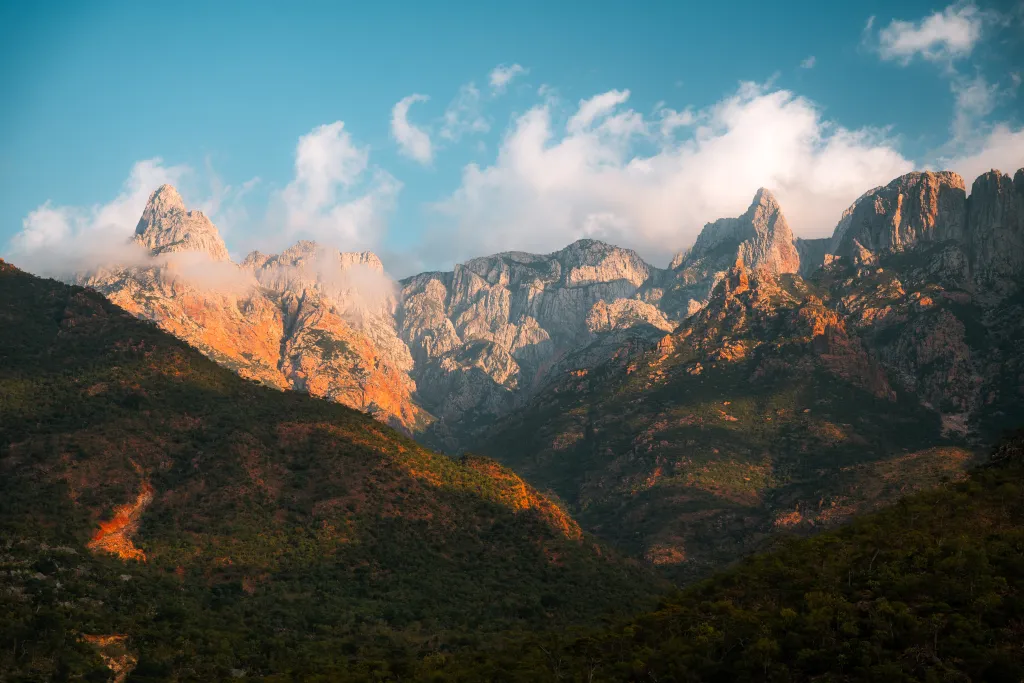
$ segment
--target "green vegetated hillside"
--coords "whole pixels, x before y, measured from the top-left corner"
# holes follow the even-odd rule
[[[133,681],[249,679],[283,680],[406,679],[442,667],[453,652],[468,648],[486,652],[498,636],[563,628],[650,606],[665,586],[643,567],[599,546],[560,508],[493,461],[471,456],[458,461],[435,454],[361,413],[298,393],[275,391],[242,379],[150,324],[137,319],[90,291],[34,277],[0,263],[0,680],[108,680],[113,669]]]
[[[1023,431],[997,448],[989,465],[974,470],[967,481],[943,484],[939,489],[909,496],[883,511],[866,515],[839,529],[809,538],[777,540],[767,551],[663,601],[657,610],[614,627],[552,640],[530,639],[483,657],[459,659],[447,671],[453,680],[528,681],[888,681],[980,681],[1018,683],[1024,677],[1024,438]]]
[[[583,527],[669,570],[678,579],[691,580],[757,549],[776,534],[821,529],[963,473],[994,438],[1020,418],[1024,320],[1020,297],[995,298],[942,271],[943,245],[885,257],[877,267],[829,266],[806,281],[795,275],[771,276],[737,266],[719,283],[708,305],[654,347],[628,349],[597,367],[566,373],[519,411],[507,416],[475,448],[501,461],[542,490],[550,490],[566,502]]]

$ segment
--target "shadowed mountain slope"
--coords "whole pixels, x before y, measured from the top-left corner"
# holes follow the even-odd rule
[[[906,497],[888,509],[862,517],[841,530],[808,539],[778,541],[768,551],[664,600],[656,611],[609,629],[598,629],[553,640],[532,638],[486,657],[464,656],[446,671],[450,680],[533,681],[579,680],[594,681],[968,681],[1015,682],[1024,679],[1021,615],[1024,611],[1024,488],[1024,433],[1001,443],[986,466],[973,471],[967,481]]]
[[[218,680],[237,675],[305,677],[315,672],[333,680],[401,677],[462,647],[485,647],[495,633],[562,627],[643,606],[661,584],[637,564],[620,559],[591,540],[561,508],[492,460],[471,457],[458,461],[432,453],[364,414],[298,393],[274,391],[238,377],[169,335],[90,291],[32,277],[0,261],[0,568],[5,578],[0,605],[0,670],[11,680],[99,676],[110,662],[133,663],[132,680]]]

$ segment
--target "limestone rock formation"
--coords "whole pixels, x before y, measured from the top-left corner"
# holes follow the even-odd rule
[[[671,265],[675,278],[663,307],[679,318],[692,314],[705,305],[716,284],[738,259],[749,269],[758,269],[774,276],[799,272],[800,257],[790,228],[774,195],[762,187],[757,192],[748,210],[738,218],[725,218],[706,224],[692,247],[687,251],[676,256]]]
[[[795,244],[799,257],[799,273],[802,277],[806,278],[819,268],[825,265],[830,255],[829,250],[832,240],[828,237],[811,239],[795,238]]]
[[[965,187],[963,179],[954,172],[914,172],[897,178],[884,187],[873,190],[860,198],[844,214],[836,228],[830,252],[844,257],[850,256],[861,248],[870,252],[904,250],[918,243],[963,239],[965,227]]]
[[[152,260],[147,264],[83,274],[80,282],[98,290],[126,310],[153,321],[240,375],[282,389],[296,389],[362,410],[410,432],[429,419],[412,399],[416,387],[409,375],[413,362],[406,346],[397,336],[393,318],[398,291],[384,273],[379,258],[368,252],[342,253],[303,241],[279,255],[250,254],[240,267],[231,262],[217,229],[200,211],[187,211],[176,189],[165,184],[152,194],[136,230],[135,241],[148,249]]]
[[[201,252],[218,261],[230,261],[228,251],[216,228],[208,218],[199,210],[187,211],[180,195],[173,186],[165,184],[158,188],[151,196],[137,226],[134,241],[148,249],[154,254],[181,252]]]
[[[450,422],[460,420],[468,413],[493,416],[508,408],[514,401],[542,385],[552,365],[614,331],[661,332],[674,326],[658,307],[664,272],[645,263],[635,252],[591,240],[580,240],[560,251],[547,255],[507,252],[457,265],[453,271],[425,273],[403,280],[402,299],[397,316],[399,332],[415,360],[413,372],[422,402],[433,414]]]
[[[978,177],[973,183],[971,194],[967,201],[967,240],[972,270],[976,278],[989,282],[1010,276],[1024,271],[1024,169],[1019,169],[1013,178],[994,169]]]

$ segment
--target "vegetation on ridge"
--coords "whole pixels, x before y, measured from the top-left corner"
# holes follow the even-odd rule
[[[1024,678],[1024,432],[1020,432],[997,447],[990,466],[975,469],[968,480],[910,496],[881,512],[867,515],[838,530],[803,539],[778,539],[769,550],[663,601],[655,611],[616,626],[561,638],[527,638],[498,653],[466,654],[445,671],[452,681],[707,681],[712,682],[795,681],[978,681],[1017,683]]]
[[[0,680],[105,679],[110,675],[94,642],[128,649],[137,662],[129,680],[217,680],[236,675],[281,680],[404,678],[439,665],[461,648],[487,648],[497,635],[586,624],[647,605],[664,586],[638,563],[622,559],[583,535],[565,512],[492,460],[471,457],[462,462],[434,454],[371,418],[337,404],[261,387],[214,364],[190,347],[87,290],[32,277],[0,262],[0,526]]]

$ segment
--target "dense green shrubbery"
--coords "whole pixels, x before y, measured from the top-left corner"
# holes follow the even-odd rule
[[[1024,680],[1024,459],[1023,433],[1003,443],[993,455],[993,465],[975,470],[969,480],[903,499],[893,508],[867,516],[835,532],[808,539],[780,541],[772,549],[664,601],[656,611],[609,630],[600,630],[559,640],[529,638],[501,652],[462,658],[446,672],[454,679],[508,681],[559,680],[590,681],[994,681],[1014,683]]]
[[[359,412],[292,392],[278,392],[238,378],[153,326],[137,320],[95,294],[31,277],[0,264],[0,584],[0,680],[40,680],[109,675],[82,635],[126,634],[139,661],[131,680],[215,680],[245,670],[250,677],[273,673],[291,677],[408,678],[424,658],[435,663],[466,647],[485,647],[501,634],[585,623],[650,605],[663,584],[639,565],[565,533],[554,508],[537,508],[538,497],[507,472],[495,474],[430,452]],[[143,563],[90,553],[84,544],[115,507],[134,500],[145,480],[156,490],[132,542],[149,558]]]

